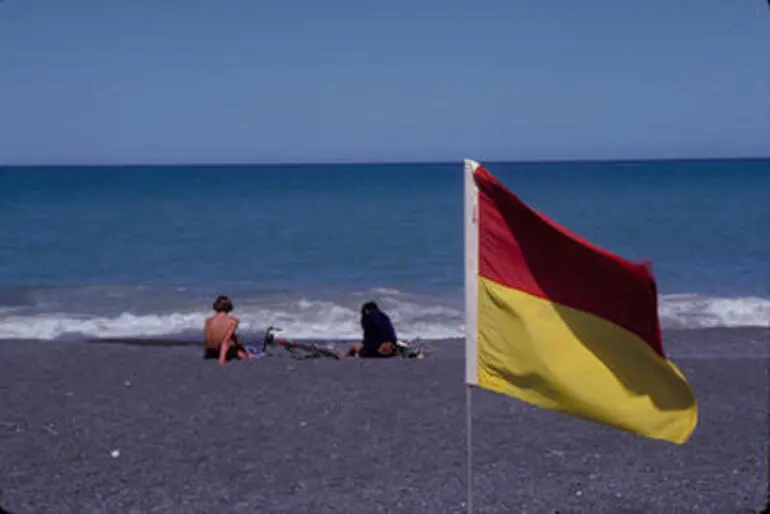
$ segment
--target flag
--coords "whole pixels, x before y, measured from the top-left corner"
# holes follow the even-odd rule
[[[648,264],[629,262],[586,241],[525,204],[482,166],[471,160],[465,160],[466,325],[466,383],[509,396],[542,407],[652,438],[683,445],[696,428],[698,413],[696,400],[687,379],[663,352],[657,308],[657,287]]]

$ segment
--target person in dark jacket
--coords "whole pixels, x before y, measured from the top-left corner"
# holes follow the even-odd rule
[[[368,358],[381,358],[392,357],[396,355],[397,336],[389,316],[379,308],[375,302],[370,301],[363,304],[361,310],[361,325],[363,332],[363,339],[361,343],[353,343],[345,356]]]

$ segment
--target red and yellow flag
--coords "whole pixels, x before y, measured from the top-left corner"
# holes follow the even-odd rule
[[[610,425],[646,437],[682,444],[688,440],[697,425],[697,403],[687,379],[663,353],[658,317],[656,283],[647,265],[629,262],[586,241],[526,205],[477,162],[465,160],[466,316],[466,383],[514,397],[540,407],[562,411],[581,418]]]

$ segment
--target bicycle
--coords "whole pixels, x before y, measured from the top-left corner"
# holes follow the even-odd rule
[[[288,340],[288,339],[276,337],[276,332],[280,332],[282,329],[272,325],[267,328],[264,336],[261,349],[261,355],[269,355],[268,349],[280,347],[287,351],[294,359],[325,358],[342,359],[345,353],[330,347],[325,347],[312,343],[301,343]],[[404,358],[415,358],[420,359],[424,358],[426,354],[419,343],[415,346],[413,342],[402,340],[396,342],[396,348],[397,356]]]
[[[297,359],[320,358],[327,358],[340,359],[345,355],[338,351],[328,347],[325,348],[313,343],[302,343],[296,342],[283,338],[277,338],[275,333],[283,329],[271,325],[267,329],[264,336],[261,349],[262,355],[268,355],[270,348],[280,347],[287,351],[293,358]]]

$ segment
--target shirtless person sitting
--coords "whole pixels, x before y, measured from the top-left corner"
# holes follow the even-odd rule
[[[240,320],[229,313],[234,309],[231,300],[225,296],[218,296],[213,305],[216,314],[206,319],[204,326],[204,359],[217,359],[221,365],[225,365],[228,361],[235,359],[250,359],[249,355],[241,343],[239,337],[236,333]]]

